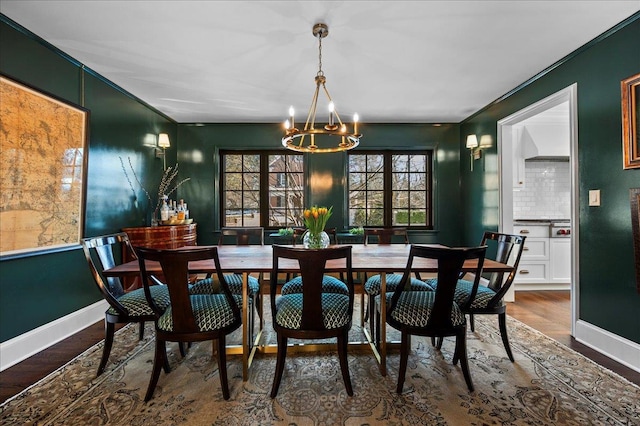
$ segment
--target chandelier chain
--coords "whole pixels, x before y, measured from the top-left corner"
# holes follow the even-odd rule
[[[324,76],[324,72],[322,70],[322,36],[320,35],[318,35],[319,47],[319,69],[317,75],[320,76]]]

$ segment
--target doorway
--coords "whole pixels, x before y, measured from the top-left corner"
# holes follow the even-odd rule
[[[557,107],[566,104],[568,111],[567,117],[569,129],[569,163],[570,185],[570,218],[572,230],[570,263],[571,267],[570,299],[571,311],[571,335],[575,335],[575,324],[578,317],[578,250],[579,225],[578,218],[578,190],[577,131],[577,83],[568,87],[504,118],[497,123],[497,145],[500,162],[500,202],[500,213],[499,228],[502,233],[514,233],[514,175],[517,175],[519,165],[514,159],[518,154],[518,129],[523,122],[551,110],[564,109]],[[511,293],[511,301],[515,297]]]

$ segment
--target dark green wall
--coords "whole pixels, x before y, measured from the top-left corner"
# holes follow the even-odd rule
[[[191,181],[181,187],[180,196],[187,200],[191,214],[198,224],[198,240],[200,244],[210,244],[216,241],[215,232],[219,230],[218,167],[219,149],[281,149],[282,124],[215,124],[197,125],[179,124],[178,131],[180,168],[185,176],[191,177]],[[434,149],[435,199],[435,231],[411,231],[411,241],[423,243],[436,242],[455,245],[460,243],[460,203],[458,143],[459,137],[458,125],[452,124],[437,126],[426,124],[363,124],[361,130],[364,135],[358,149]],[[306,205],[334,205],[334,213],[328,225],[341,229],[347,225],[345,199],[346,176],[346,153],[306,154],[307,171],[312,183],[314,178],[331,179],[332,185],[328,190],[311,184]]]
[[[480,113],[462,123],[461,134],[491,134],[496,142],[497,121],[521,109],[577,82],[578,116],[579,216],[579,281],[577,285],[579,302],[579,318],[632,341],[640,344],[640,294],[636,291],[629,198],[629,188],[640,187],[640,169],[622,170],[622,142],[620,81],[640,72],[640,56],[638,48],[640,37],[640,15],[636,14],[620,29],[577,52],[560,65],[508,97],[488,107]],[[497,185],[498,161],[495,145],[482,160],[485,168],[477,160],[475,170],[470,173],[468,161],[461,162],[465,216],[464,244],[475,242],[484,229],[498,229],[498,206]],[[588,207],[588,193],[589,189],[601,189],[602,207]],[[468,154],[461,137],[460,152]]]
[[[136,202],[122,171],[118,157],[131,158],[137,173],[150,191],[159,181],[162,171],[162,160],[155,158],[153,148],[144,144],[146,134],[156,135],[161,131],[170,133],[172,140],[176,141],[176,124],[102,79],[73,60],[0,14],[0,72],[42,91],[88,109],[90,113],[86,206],[85,237],[118,231],[123,227],[143,224],[147,208],[146,198],[140,189],[136,187]],[[0,341],[5,341],[98,301],[101,297],[89,273],[80,245],[69,250],[0,261]],[[177,151],[173,147],[168,150],[168,165],[175,161]]]

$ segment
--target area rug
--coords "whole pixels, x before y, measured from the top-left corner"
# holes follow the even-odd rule
[[[354,397],[346,396],[336,353],[331,351],[311,354],[289,353],[278,396],[273,400],[269,396],[275,365],[275,355],[259,354],[250,368],[249,381],[243,382],[240,356],[229,356],[228,363],[231,400],[222,400],[217,367],[210,342],[193,345],[183,359],[174,344],[169,346],[171,373],[161,375],[153,399],[147,403],[143,401],[153,360],[153,332],[150,325],[143,341],[137,341],[137,327],[129,326],[118,332],[109,364],[103,376],[95,377],[102,349],[100,343],[0,407],[1,425],[376,425],[640,425],[640,388],[588,359],[512,318],[507,319],[515,362],[508,361],[493,317],[477,316],[475,333],[468,332],[468,356],[476,392],[468,392],[459,366],[452,366],[453,340],[448,338],[440,351],[433,348],[427,339],[413,338],[403,394],[395,392],[399,357],[397,350],[389,353],[387,377],[381,376],[373,354],[351,350],[348,359],[354,390]],[[352,333],[362,333],[356,325]]]

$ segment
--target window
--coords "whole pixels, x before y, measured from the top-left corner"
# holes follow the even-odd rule
[[[232,227],[260,226],[267,227],[289,227],[302,225],[304,166],[302,154],[261,151],[253,152],[221,151],[221,184],[222,188],[221,205],[221,226]]]
[[[433,229],[432,200],[432,151],[390,151],[364,152],[349,154],[348,166],[349,204],[349,226],[392,226],[415,227]]]

